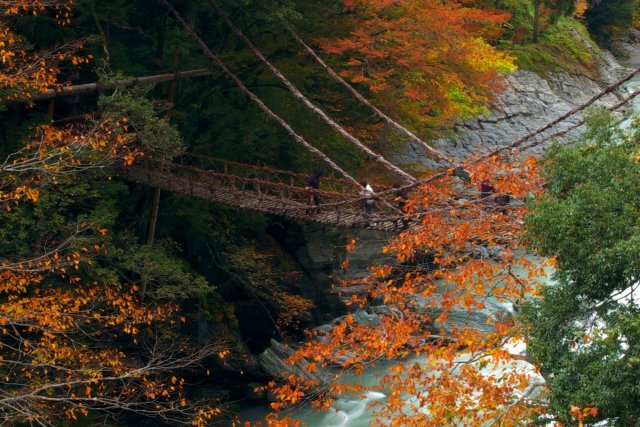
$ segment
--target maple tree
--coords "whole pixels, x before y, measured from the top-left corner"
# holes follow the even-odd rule
[[[528,212],[523,200],[541,190],[537,161],[533,158],[520,162],[495,156],[483,162],[468,164],[472,182],[465,185],[449,174],[421,186],[405,205],[408,214],[419,216],[420,222],[390,241],[385,251],[395,257],[397,263],[373,267],[369,276],[356,284],[368,287],[366,294],[351,296],[350,305],[377,313],[377,321],[359,322],[353,312],[328,331],[314,331],[309,339],[290,360],[305,363],[310,372],[332,366],[340,366],[339,372],[329,384],[319,384],[317,380],[291,375],[284,384],[271,383],[278,400],[271,405],[276,411],[308,400],[323,410],[329,408],[334,399],[346,393],[363,393],[368,390],[356,383],[341,383],[340,378],[346,373],[358,375],[368,367],[385,360],[402,361],[380,377],[380,385],[375,389],[386,393],[386,399],[377,403],[376,422],[383,426],[391,420],[393,425],[422,426],[501,424],[517,425],[533,419],[546,410],[534,401],[543,385],[534,368],[523,367],[522,357],[511,353],[506,346],[524,338],[521,326],[507,312],[490,309],[492,302],[510,302],[517,306],[539,289],[536,278],[544,274],[544,268],[526,256],[519,242],[523,217]],[[272,425],[287,425],[296,421],[274,417],[270,421]],[[478,310],[486,310],[480,318],[486,327],[471,323]],[[486,187],[477,192],[478,185]]]
[[[65,64],[78,65],[87,62],[91,57],[77,53],[82,49],[83,43],[79,41],[67,43],[46,51],[30,52],[28,41],[14,32],[11,26],[11,21],[17,19],[22,14],[28,14],[37,15],[53,9],[56,20],[62,24],[70,22],[72,0],[32,1],[17,0],[0,2],[0,9],[3,13],[0,23],[0,61],[2,65],[2,72],[0,76],[0,98],[3,102],[19,98],[28,99],[35,93],[59,87],[65,82],[60,82],[58,78],[61,68]]]
[[[94,120],[59,128],[48,125],[40,125],[30,141],[25,142],[20,150],[8,156],[0,166],[3,177],[0,187],[0,199],[5,209],[22,199],[37,201],[39,186],[46,185],[62,175],[89,169],[107,166],[118,158],[129,164],[140,153],[129,144],[125,135],[126,125],[106,114]],[[28,100],[35,94],[60,87],[65,83],[59,80],[62,64],[77,66],[89,62],[91,55],[81,55],[82,42],[73,42],[48,50],[30,51],[28,42],[11,29],[11,20],[16,19],[23,13],[38,15],[52,9],[59,24],[69,23],[72,1],[68,0],[54,1],[5,1],[0,4],[3,16],[0,22],[0,59],[2,66],[0,77],[0,100],[3,104],[19,99]]]
[[[509,20],[510,14],[504,11],[478,8],[466,1],[452,1],[416,0],[399,2],[384,0],[344,0],[343,5],[355,15],[354,28],[348,37],[320,40],[324,51],[345,58],[348,62],[342,73],[354,82],[366,85],[372,92],[384,97],[387,108],[402,108],[411,112],[411,117],[421,123],[436,127],[448,124],[455,119],[465,119],[479,114],[500,87],[501,74],[515,69],[512,57],[493,48],[488,42],[501,34],[500,25]],[[395,99],[398,104],[394,106],[390,101]]]
[[[77,178],[82,173],[116,164],[129,164],[142,153],[136,146],[137,133],[130,130],[127,116],[116,117],[107,110],[96,118],[60,127],[45,125],[37,127],[34,137],[0,163],[0,198],[3,208],[3,228],[14,227],[15,234],[4,230],[5,240],[0,268],[0,424],[27,423],[41,425],[58,425],[61,419],[73,420],[91,413],[110,417],[122,412],[130,412],[158,418],[171,424],[205,425],[221,410],[204,402],[187,402],[184,380],[179,373],[199,365],[205,357],[217,354],[222,358],[228,353],[218,344],[195,347],[185,342],[171,343],[181,321],[176,304],[159,301],[141,305],[137,286],[113,276],[104,277],[100,267],[107,253],[106,240],[108,228],[88,212],[73,210],[74,203],[67,201],[57,203],[67,213],[47,215],[58,192],[68,191],[72,197],[82,194]],[[28,51],[26,41],[12,32],[10,20],[25,13],[36,15],[52,13],[62,25],[70,21],[72,1],[2,1],[0,5],[3,15],[0,24],[0,51],[3,65],[0,74],[0,91],[3,102],[30,98],[33,94],[60,86],[58,63],[65,61],[77,66],[90,58],[78,55],[79,42],[49,51]],[[75,225],[59,224],[59,229],[49,229],[47,236],[37,236],[27,218],[39,216],[66,221],[75,220]],[[31,245],[29,257],[23,253],[24,245]]]

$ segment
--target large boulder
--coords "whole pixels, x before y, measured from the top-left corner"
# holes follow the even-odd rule
[[[295,351],[284,344],[272,339],[270,347],[262,353],[257,356],[258,363],[264,373],[269,377],[279,379],[284,381],[292,374],[308,380],[316,381],[319,384],[326,384],[330,378],[320,371],[312,373],[305,369],[307,362],[303,361],[292,364],[285,362]]]

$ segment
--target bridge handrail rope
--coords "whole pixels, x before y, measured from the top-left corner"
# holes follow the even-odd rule
[[[265,165],[258,165],[243,163],[215,157],[191,153],[185,153],[179,159],[173,161],[183,164],[183,161],[187,161],[191,158],[199,160],[203,168],[212,169],[237,170],[246,173],[253,170],[257,175],[263,175],[288,178],[288,182],[299,182],[304,185],[309,179],[309,174],[306,174],[278,169]],[[326,184],[331,188],[349,187],[353,188],[351,182],[345,179],[329,176],[323,176],[321,182],[323,186]]]
[[[308,179],[308,175],[296,174],[267,167],[262,167],[234,162],[215,162],[207,161],[213,159],[202,158],[197,167],[208,172],[209,175],[224,176],[233,176],[237,179],[256,179],[262,182],[267,182],[285,184],[294,187],[304,189],[307,187]],[[348,194],[352,196],[357,194],[352,185],[345,180],[334,180],[330,178],[323,179],[319,191],[326,191],[330,193]],[[177,163],[186,166],[193,166],[183,163],[180,158]]]
[[[206,187],[206,194],[220,193],[229,195],[224,203],[247,208],[247,204],[243,203],[246,199],[257,200],[251,209],[268,213],[273,213],[274,196],[279,200],[275,213],[289,217],[314,221],[339,226],[375,228],[381,225],[383,229],[396,230],[401,228],[403,222],[410,218],[416,219],[426,214],[426,211],[408,215],[385,211],[380,204],[373,213],[365,213],[361,203],[330,209],[321,204],[317,206],[309,204],[308,193],[299,187],[295,187],[263,180],[247,179],[233,175],[218,174],[188,166],[169,164],[169,170],[144,169],[136,164],[129,167],[120,167],[122,175],[139,182],[151,185],[156,185],[175,192],[203,198],[202,186]],[[325,197],[329,195],[345,200],[346,195],[339,193],[318,191]],[[467,203],[483,203],[484,200],[470,198]],[[435,209],[449,209],[448,204],[439,204]],[[220,179],[231,186],[226,187],[216,180]],[[293,194],[298,196],[298,200],[294,200]],[[171,171],[173,165],[178,169]],[[137,172],[142,172],[143,179]],[[175,183],[182,179],[183,183]]]
[[[582,119],[577,122],[571,126],[565,129],[556,132],[543,138],[544,139],[533,141],[532,143],[522,146],[519,151],[524,151],[546,142],[553,139],[558,138],[565,135],[570,132],[582,126],[586,123],[586,119]],[[626,97],[625,97],[620,101],[607,109],[612,112],[616,111],[640,95],[640,90],[636,90]]]
[[[489,157],[504,151],[512,150],[530,139],[560,123],[565,121],[570,117],[587,108],[606,95],[612,93],[619,88],[625,83],[629,81],[640,73],[640,67],[637,67],[626,76],[620,80],[608,86],[597,94],[584,103],[577,106],[551,121],[508,145],[500,147],[485,155]],[[633,97],[627,97],[627,102]],[[545,140],[541,140],[539,144],[547,141]]]
[[[310,193],[314,193],[327,198],[343,200],[348,200],[353,197],[354,192],[343,192],[320,189],[314,190],[308,190],[304,187],[279,182],[275,182],[267,179],[254,177],[249,177],[203,169],[194,166],[165,161],[162,173],[192,178],[195,176],[199,177],[201,181],[205,181],[214,183],[216,180],[231,187],[243,190],[252,185],[259,186],[263,189],[278,189],[286,191],[287,193],[300,195],[302,200],[306,202]],[[153,170],[160,171],[160,169],[153,168]]]
[[[343,207],[350,204],[354,206],[345,210],[358,213],[362,213],[363,207],[359,200],[355,199],[351,189],[346,192],[332,191],[319,189],[309,190],[305,187],[276,182],[260,178],[248,177],[202,169],[194,166],[175,163],[169,161],[155,162],[149,159],[129,167],[134,171],[138,168],[146,173],[152,172],[159,176],[163,176],[165,180],[169,180],[173,177],[180,177],[188,179],[190,192],[193,193],[193,182],[205,183],[219,191],[243,191],[246,198],[254,192],[280,197],[302,209],[316,208],[320,211],[337,210],[343,210]],[[386,204],[382,203],[377,206],[378,215],[384,211],[389,211],[389,205],[393,205],[393,199],[386,199]],[[319,197],[321,202],[316,206],[309,203],[311,194],[315,194]],[[402,216],[391,210],[387,218],[398,218]],[[332,207],[340,205],[340,208]],[[152,178],[148,178],[149,183]]]

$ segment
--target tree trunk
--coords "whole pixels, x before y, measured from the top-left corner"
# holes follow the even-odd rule
[[[537,43],[538,42],[539,30],[539,12],[540,0],[534,0],[533,5],[534,9],[533,22],[533,40],[532,38],[533,43]]]
[[[48,124],[52,123],[54,118],[55,105],[55,101],[52,97],[52,99],[49,99],[47,107],[47,112],[46,116]]]
[[[157,186],[154,190],[152,201],[152,207],[147,232],[146,245],[152,248],[154,243],[155,229],[158,216],[161,191]],[[174,99],[176,79],[172,79],[167,92],[167,101],[169,106],[165,116],[167,120],[170,120],[172,114]],[[177,47],[174,51],[172,61],[172,68],[175,74],[177,73],[179,54],[179,50]],[[161,164],[161,168],[165,167]]]
[[[121,80],[113,82],[107,82],[103,83],[99,82],[70,86],[62,87],[60,91],[54,89],[50,89],[44,92],[35,94],[31,98],[17,100],[20,101],[36,101],[50,99],[63,96],[78,95],[95,92],[99,90],[113,90],[119,88],[137,85],[154,85],[159,83],[183,78],[203,76],[211,74],[208,69],[199,69],[180,72],[140,77],[135,79]],[[0,101],[0,104],[4,102]]]
[[[146,244],[151,248],[153,247],[155,234],[155,229],[157,221],[158,216],[160,199],[161,193],[160,189],[156,187],[153,194],[152,201],[152,206],[148,225],[147,234]]]
[[[147,231],[146,245],[151,249],[153,248],[155,237],[155,232],[159,211],[161,192],[160,187],[156,187],[153,189],[152,204]],[[176,78],[172,79],[167,92],[168,109],[165,116],[169,121],[172,114],[176,82]],[[172,61],[172,69],[175,75],[177,75],[178,62],[179,58],[179,50],[177,47],[174,51]],[[143,281],[141,285],[141,299],[144,300],[147,286],[147,282]],[[164,167],[164,161],[161,166],[162,170]]]

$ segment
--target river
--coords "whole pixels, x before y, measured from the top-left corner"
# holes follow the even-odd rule
[[[378,392],[379,377],[389,372],[392,367],[398,364],[416,364],[425,365],[425,369],[429,369],[426,359],[418,357],[410,357],[401,361],[385,361],[367,369],[360,376],[347,378],[342,381],[356,381],[370,390],[359,394],[336,399],[329,411],[319,412],[308,406],[298,408],[289,414],[309,427],[362,427],[369,426],[375,414],[376,402],[383,403],[386,397],[384,390]],[[487,329],[487,319],[499,311],[513,313],[512,304],[501,302],[495,299],[486,300],[486,308],[470,315],[465,309],[451,313],[451,320],[462,319],[470,325],[479,329]],[[264,405],[246,405],[241,409],[241,420],[254,422],[263,421],[269,409]],[[531,365],[524,361],[518,359],[512,367],[498,366],[488,366],[482,371],[490,375],[508,369],[515,369],[519,372],[527,372],[535,377],[535,371]],[[509,352],[522,355],[526,349],[523,343],[511,343],[508,347]],[[540,279],[543,285],[548,283],[549,273],[544,279]],[[459,360],[463,360],[466,356],[462,353]],[[368,316],[363,313],[361,317]]]

